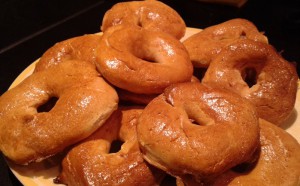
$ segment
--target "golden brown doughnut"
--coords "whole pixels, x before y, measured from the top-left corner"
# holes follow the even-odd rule
[[[94,64],[96,59],[95,54],[95,49],[101,39],[101,35],[91,34],[86,34],[88,35],[79,36],[68,39],[57,43],[46,51],[42,56],[37,63],[34,72],[40,71],[48,68],[51,66],[56,65],[62,61],[67,60],[81,60],[90,62]]]
[[[70,60],[42,71],[34,73],[18,85],[4,93],[0,98],[0,148],[4,155],[13,161],[18,164],[26,164],[36,161],[40,161],[61,151],[70,145],[83,139],[99,128],[116,108],[118,103],[118,97],[116,91],[101,78],[93,65],[87,62],[81,61]],[[39,110],[43,107],[53,98],[57,98],[55,105],[47,110]]]
[[[167,5],[159,1],[147,0],[145,1],[137,1],[123,2],[115,4],[111,9],[106,12],[103,18],[101,29],[104,33],[110,27],[115,25],[124,24],[140,26],[148,30],[155,31],[161,31],[169,34],[173,36],[178,39],[182,38],[185,34],[186,26],[184,21],[178,13],[173,9]]]
[[[117,87],[134,93],[143,94],[159,94],[168,86],[173,83],[190,81],[193,74],[193,67],[189,59],[188,53],[182,43],[169,35],[162,32],[154,32],[135,26],[129,26],[119,25],[110,28],[104,32],[97,51],[97,67],[105,79]]]
[[[186,39],[183,43],[187,49],[189,53],[192,62],[195,67],[203,68],[207,68],[216,55],[221,51],[223,47],[225,47],[236,40],[241,39],[247,38],[253,40],[266,43],[268,42],[267,37],[260,33],[254,24],[248,20],[239,18],[236,18],[219,24],[208,27]]]
[[[147,105],[139,119],[137,127],[138,140],[143,154],[146,161],[155,166],[175,176],[189,175],[201,180],[220,174],[234,166],[251,158],[259,142],[259,133],[258,120],[255,108],[249,101],[231,92],[220,89],[208,87],[199,83],[180,83],[169,86],[159,97],[154,99]]]
[[[143,110],[142,108],[122,107],[115,111],[105,124],[83,142],[73,148],[64,159],[62,163],[62,171],[56,180],[60,183],[75,186],[93,185],[106,186],[138,186],[142,185],[149,186],[158,186],[165,174],[161,171],[151,166],[145,162],[140,151],[136,137],[136,126],[137,120]],[[112,142],[118,140],[124,142],[119,151],[110,152]]]
[[[207,185],[216,186],[240,186],[244,185],[259,186],[283,186],[281,185],[290,186],[299,186],[300,182],[300,145],[292,136],[282,129],[264,120],[260,120],[259,124],[260,128],[260,146],[258,154],[258,160],[250,164],[240,165],[240,168],[235,167],[234,169],[228,171],[217,178],[211,183],[207,183]],[[193,186],[200,185],[190,180],[184,180],[191,183],[186,183],[185,186]]]
[[[206,84],[214,84],[220,87],[229,89],[250,100],[256,107],[260,118],[267,120],[277,125],[279,125],[288,118],[294,107],[296,96],[298,76],[295,67],[290,63],[281,57],[271,45],[246,39],[243,39],[235,42],[222,50],[219,54],[212,62],[206,72],[202,82]]]

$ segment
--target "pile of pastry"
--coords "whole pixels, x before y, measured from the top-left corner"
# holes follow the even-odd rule
[[[100,34],[89,34],[72,38],[58,43],[46,51],[37,62],[33,73],[19,84],[0,96],[0,149],[9,160],[17,164],[26,165],[63,153],[63,159],[60,163],[61,170],[53,182],[69,185],[170,185],[166,179],[172,177],[177,186],[212,185],[300,185],[300,146],[298,141],[280,127],[291,115],[295,105],[298,77],[294,66],[283,58],[268,42],[268,38],[249,21],[244,19],[233,19],[204,29],[183,40],[187,28],[184,21],[174,9],[159,1],[148,0],[118,3],[104,14]]]

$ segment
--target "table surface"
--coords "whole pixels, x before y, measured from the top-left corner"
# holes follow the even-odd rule
[[[72,37],[90,33],[95,33],[100,31],[100,27],[103,15],[112,5],[120,1],[112,0],[83,0],[63,1],[54,0],[50,2],[41,3],[40,1],[32,0],[25,4],[17,4],[13,1],[15,4],[6,2],[0,9],[2,15],[0,19],[1,38],[0,47],[0,95],[5,92],[16,77],[29,65],[38,58],[50,47],[55,43]],[[259,0],[248,0],[242,7],[238,7],[220,4],[205,3],[194,0],[175,1],[171,0],[162,0],[167,4],[175,9],[183,18],[189,27],[204,28],[208,26],[220,23],[233,18],[245,18],[253,22],[259,30],[265,32],[270,44],[274,46],[288,61],[295,63],[299,75],[300,51],[300,39],[299,35],[300,25],[300,7],[296,1],[283,0],[274,2]],[[7,166],[3,156],[0,155],[0,181],[1,185],[21,185],[11,172]]]

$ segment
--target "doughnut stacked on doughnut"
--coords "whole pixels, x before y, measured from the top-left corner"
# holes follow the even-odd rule
[[[100,77],[94,65],[83,61],[69,60],[47,69],[32,74],[17,86],[9,90],[0,97],[0,147],[5,156],[19,164],[26,164],[36,161],[40,161],[61,151],[67,147],[87,137],[101,126],[104,122],[117,107],[118,99],[116,91]],[[58,99],[51,110],[39,110],[53,99]]]
[[[222,50],[211,63],[202,80],[202,83],[209,84],[213,84],[219,87],[225,88],[235,92],[251,101],[256,106],[259,116],[260,117],[277,125],[282,124],[290,115],[294,107],[296,97],[298,76],[294,66],[281,57],[271,45],[246,39],[234,42]]]
[[[118,87],[134,93],[143,94],[159,94],[168,86],[173,83],[189,81],[192,77],[193,72],[193,68],[186,50],[182,43],[178,40],[163,32],[158,32],[150,31],[140,27],[123,25],[117,25],[104,32],[97,53],[97,65],[98,69],[101,73],[109,82]]]
[[[246,19],[237,18],[235,19],[229,20],[219,24],[208,27],[190,37],[183,42],[189,53],[191,60],[193,63],[194,67],[199,68],[207,68],[211,62],[220,51],[231,43],[237,40],[241,39],[245,39],[245,38],[264,43],[268,43],[267,37],[260,33],[254,24]]]
[[[139,148],[136,131],[136,125],[139,117],[143,110],[141,107],[121,107],[116,111],[115,111],[102,127],[89,137],[70,151],[64,159],[62,163],[62,171],[60,175],[57,179],[58,183],[75,186],[90,185],[90,183],[95,183],[92,185],[105,185],[109,186],[114,185],[128,185],[137,186],[141,185],[150,186],[158,185],[164,176],[164,172],[153,167],[146,163]],[[113,142],[118,140],[123,142],[119,151],[110,153],[110,149]]]
[[[219,89],[206,86],[199,83],[184,83],[173,85],[169,87],[159,96],[151,101],[146,107],[139,120],[137,130],[140,146],[146,160],[157,167],[158,167],[172,175],[177,176],[191,175],[198,180],[206,179],[221,174],[226,170],[250,159],[258,144],[259,134],[257,113],[254,106],[245,99],[230,92]]]
[[[97,57],[98,61],[97,65],[98,69],[109,82],[116,86],[121,100],[142,104],[147,104],[154,97],[161,93],[169,84],[180,82],[184,82],[192,78],[193,68],[186,50],[182,43],[177,40],[184,36],[186,28],[185,23],[179,14],[173,9],[160,1],[146,0],[144,1],[134,1],[117,3],[106,12],[103,18],[101,28],[103,32],[103,38],[100,44]]]
[[[253,23],[242,19],[236,19],[206,28],[202,32],[183,41],[178,40],[184,35],[186,27],[184,21],[173,9],[158,1],[147,0],[121,3],[112,7],[104,16],[101,27],[103,34],[90,34],[69,39],[58,43],[45,52],[36,65],[34,72],[16,87],[8,91],[0,97],[0,149],[10,159],[19,165],[42,160],[65,150],[60,172],[54,182],[69,185],[161,185],[165,175],[172,176],[178,185],[234,185],[254,183],[258,185],[284,183],[295,186],[300,183],[299,143],[292,137],[276,126],[287,120],[294,107],[298,78],[294,67],[287,61],[267,42],[267,38],[259,32]],[[199,65],[194,62],[193,46],[209,64]],[[207,68],[203,79],[193,76],[193,71],[200,68]],[[121,147],[114,150],[115,140],[123,143]],[[293,172],[284,178],[278,174],[286,175],[289,171]],[[208,50],[199,51],[204,45]],[[131,102],[118,102],[118,99]],[[213,55],[206,58],[208,53]]]

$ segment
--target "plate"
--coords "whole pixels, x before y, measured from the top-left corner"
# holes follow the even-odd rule
[[[31,164],[27,166],[23,166],[17,165],[7,160],[8,164],[10,168],[13,173],[22,184],[26,186],[36,186],[40,185],[47,186],[61,186],[63,185],[53,183],[53,179],[59,174],[59,164],[62,157],[56,156],[43,161],[43,162]],[[300,144],[300,117],[297,116],[300,111],[300,81],[298,81],[298,88],[296,101],[295,106],[290,118],[282,126],[286,131],[296,138]],[[15,80],[10,87],[11,88],[18,84],[32,73],[34,69],[35,64],[39,60],[36,60],[21,73]],[[193,28],[187,28],[186,35],[181,39],[183,40],[196,33],[201,31],[201,29]]]

